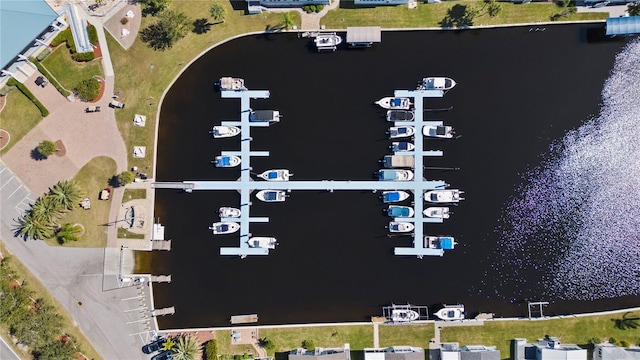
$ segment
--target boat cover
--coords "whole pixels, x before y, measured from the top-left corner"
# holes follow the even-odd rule
[[[394,217],[408,217],[411,211],[407,208],[395,207],[391,207],[388,211],[388,215]]]
[[[436,129],[436,135],[438,135],[443,136],[441,135],[446,135],[446,127],[444,126],[437,126]]]
[[[278,173],[276,171],[272,171],[267,174],[268,179],[276,179],[278,177]]]
[[[395,98],[393,99],[392,100],[392,105],[398,107],[396,106],[401,106],[402,104],[402,99],[400,98]]]
[[[440,239],[441,247],[442,249],[447,250],[452,250],[454,247],[454,239],[451,237],[443,237]]]
[[[220,160],[220,164],[224,166],[226,166],[230,165],[230,158],[228,157],[221,157]]]
[[[250,118],[251,121],[273,121],[275,116],[273,110],[257,110],[253,112],[252,111]]]
[[[278,193],[274,191],[269,191],[271,192],[266,192],[264,198],[265,196],[265,200],[272,201],[277,199],[277,195]]]
[[[391,170],[379,170],[379,174],[380,180],[385,181],[395,180],[397,179],[397,175],[395,171]]]
[[[384,195],[386,201],[399,201],[400,197],[400,194],[397,192],[391,192]]]
[[[399,142],[397,148],[400,150],[408,150],[409,145],[408,144],[410,143],[406,142]]]
[[[229,225],[225,224],[221,224],[219,227],[219,231],[220,231],[224,232],[229,230]]]

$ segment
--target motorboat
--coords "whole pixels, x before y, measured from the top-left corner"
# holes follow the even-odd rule
[[[219,210],[219,214],[220,218],[239,218],[241,215],[241,210],[236,208],[230,207],[221,207]]]
[[[437,190],[432,190],[425,192],[425,201],[432,203],[456,203],[465,199],[462,197],[463,191],[456,189],[441,189]]]
[[[409,181],[413,180],[414,176],[413,172],[411,170],[395,169],[380,169],[376,174],[379,181]]]
[[[390,127],[388,131],[389,137],[391,139],[407,137],[413,136],[415,133],[415,128],[412,126],[400,126],[396,127]]]
[[[451,89],[456,86],[456,82],[452,79],[447,77],[425,77],[422,81],[421,86],[419,86],[419,89],[424,90],[442,90],[446,91]]]
[[[407,151],[413,151],[415,148],[414,144],[413,144],[409,142],[392,142],[392,144],[390,147],[394,152]]]
[[[382,199],[384,203],[389,203],[400,202],[405,200],[409,197],[409,193],[408,193],[404,191],[383,191],[382,194]]]
[[[391,221],[393,222],[389,222],[388,228],[391,233],[405,233],[413,231],[415,227],[413,223],[407,222],[401,222]]]
[[[293,175],[286,169],[273,169],[271,170],[267,170],[262,173],[257,175],[259,177],[265,180],[270,181],[288,181],[289,177]]]
[[[398,121],[413,121],[415,117],[414,111],[406,110],[388,110],[386,115],[387,121],[393,122]]]
[[[214,126],[212,130],[210,132],[213,136],[215,138],[223,138],[232,137],[237,135],[240,134],[241,130],[239,127],[231,126]]]
[[[224,91],[243,91],[247,90],[244,84],[244,79],[240,78],[228,77],[222,77],[216,85],[218,86],[219,90]]]
[[[318,50],[335,50],[338,45],[342,43],[342,38],[334,32],[332,33],[320,33],[315,37],[314,42]]]
[[[238,166],[241,162],[241,158],[237,156],[226,156],[222,155],[224,156],[217,156],[214,161],[216,167],[233,167]]]
[[[216,222],[218,223],[214,223],[208,228],[212,230],[214,235],[221,234],[230,234],[235,232],[239,230],[241,226],[237,223],[233,222]]]
[[[391,321],[400,323],[404,323],[413,321],[417,320],[419,317],[419,313],[415,311],[410,309],[392,309],[391,312]]]
[[[287,195],[285,191],[283,190],[261,190],[256,194],[256,198],[264,202],[284,202],[286,199]]]
[[[426,248],[444,250],[453,250],[456,244],[455,239],[450,236],[431,236],[427,235],[429,236],[424,236],[423,242],[423,246]]]
[[[444,307],[436,312],[434,315],[442,320],[463,320],[465,317],[465,312],[464,305],[460,304],[455,305],[443,305]]]
[[[412,104],[409,98],[384,97],[374,103],[385,109],[392,110],[409,110]]]
[[[278,244],[276,238],[272,237],[251,237],[247,242],[249,246],[249,247],[254,248],[275,249],[275,246]]]
[[[423,135],[427,137],[442,138],[453,138],[454,134],[454,130],[452,126],[423,126]]]
[[[386,168],[409,168],[413,169],[415,166],[415,157],[411,155],[387,155],[379,162]]]
[[[406,206],[393,205],[389,205],[388,209],[386,211],[388,216],[393,217],[400,217],[409,218],[414,216],[414,210],[412,207]]]
[[[424,216],[425,216],[429,218],[435,218],[448,219],[450,216],[450,211],[449,207],[427,207],[423,212]]]
[[[249,118],[250,122],[262,122],[275,123],[280,121],[281,114],[276,110],[255,110],[250,113]]]

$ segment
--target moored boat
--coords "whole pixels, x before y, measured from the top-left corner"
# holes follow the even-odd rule
[[[436,312],[434,315],[440,319],[445,321],[450,320],[463,320],[465,317],[465,310],[464,305],[460,304],[455,305],[443,305],[444,307]]]
[[[413,321],[418,320],[419,316],[418,312],[415,311],[410,309],[393,309],[391,312],[391,321],[400,323],[404,323]]]
[[[394,152],[407,151],[413,151],[415,148],[414,144],[413,144],[409,142],[392,142],[392,144],[390,147]]]
[[[386,211],[388,216],[393,217],[402,217],[409,218],[414,216],[414,210],[412,207],[406,206],[393,205],[389,205],[388,209]]]
[[[452,126],[423,126],[423,135],[427,137],[444,138],[453,138],[454,134],[454,130]]]
[[[284,202],[286,199],[287,195],[285,191],[283,190],[261,190],[256,194],[256,198],[264,202]]]
[[[409,137],[415,134],[415,128],[412,126],[400,126],[398,127],[390,127],[388,131],[389,137],[391,139],[401,138],[405,137]]]
[[[332,33],[320,33],[315,36],[314,42],[318,50],[335,50],[338,45],[342,43],[342,38],[334,32]]]
[[[391,221],[393,222],[389,222],[388,228],[390,232],[395,233],[405,233],[413,231],[415,227],[413,223],[407,222],[401,222]]]
[[[280,121],[281,114],[276,110],[255,110],[250,113],[249,118],[250,122],[262,122],[275,123]]]
[[[450,236],[433,236],[427,235],[429,236],[424,236],[423,242],[423,246],[426,248],[434,249],[449,250],[453,250],[456,244],[455,239]]]
[[[248,89],[244,85],[244,79],[240,78],[230,77],[222,77],[217,84],[218,88],[222,91],[230,90],[233,91],[243,91]]]
[[[217,156],[214,161],[216,167],[233,167],[238,166],[241,162],[241,158],[237,156],[226,156],[222,155],[224,156]]]
[[[374,103],[385,109],[391,110],[395,110],[399,109],[404,110],[409,110],[412,104],[409,98],[384,97]]]
[[[388,110],[386,115],[387,121],[393,122],[398,121],[413,121],[415,116],[414,111],[406,110]]]
[[[445,90],[443,91],[449,90],[456,86],[456,82],[452,79],[447,77],[424,77],[418,89],[427,90]]]
[[[424,216],[431,218],[435,218],[448,219],[450,216],[450,211],[449,207],[427,207],[423,212]]]
[[[432,190],[425,192],[425,201],[433,203],[456,203],[465,199],[462,197],[463,191],[456,189],[442,189],[438,190]]]
[[[408,181],[413,180],[414,176],[413,172],[409,170],[395,169],[381,169],[376,173],[376,177],[377,177],[379,181]]]
[[[259,177],[265,180],[270,181],[288,181],[289,177],[293,175],[286,169],[273,169],[271,170],[267,170],[262,173],[257,175]]]
[[[224,126],[220,125],[222,126],[214,126],[210,132],[213,136],[215,138],[223,138],[232,137],[237,135],[240,134],[241,130],[239,127],[231,126]]]
[[[241,210],[236,208],[230,207],[222,207],[220,208],[219,209],[219,214],[220,218],[237,218],[241,216]]]
[[[400,202],[405,200],[409,197],[409,193],[408,193],[404,191],[383,191],[382,194],[382,199],[384,203],[389,203]]]
[[[233,233],[239,230],[241,226],[237,223],[233,222],[216,222],[218,223],[213,223],[209,228],[213,233],[214,235],[221,234],[228,234]]]
[[[276,238],[272,237],[251,237],[247,242],[249,246],[249,247],[256,248],[275,249],[275,246],[278,244]]]

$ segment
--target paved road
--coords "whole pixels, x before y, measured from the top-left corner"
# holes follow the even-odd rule
[[[5,341],[4,338],[0,338],[0,359],[5,360],[21,360],[21,359]]]

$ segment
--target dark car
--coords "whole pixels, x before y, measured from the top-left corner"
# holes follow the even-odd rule
[[[159,351],[162,346],[162,344],[167,340],[164,338],[159,338],[155,340],[148,344],[143,346],[142,349],[143,353],[147,354],[151,354],[157,351]]]
[[[151,359],[152,360],[170,360],[171,358],[171,351],[167,350],[165,351],[163,351],[158,354],[154,355]]]
[[[35,81],[35,84],[44,88],[48,83],[48,81],[42,76],[38,76]]]

